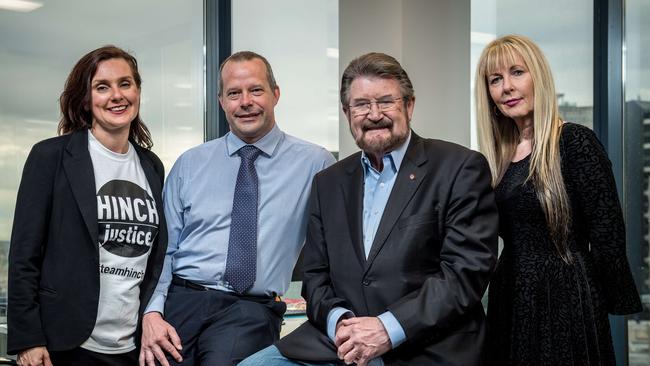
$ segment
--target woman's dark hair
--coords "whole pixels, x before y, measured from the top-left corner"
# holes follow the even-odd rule
[[[137,88],[141,88],[141,77],[138,71],[137,61],[131,54],[113,45],[107,45],[89,52],[80,59],[73,68],[66,81],[64,89],[59,99],[61,112],[61,117],[58,127],[58,134],[65,134],[91,127],[93,119],[91,108],[91,82],[100,62],[111,59],[124,59],[130,66]],[[138,114],[130,124],[129,139],[143,147],[149,149],[153,146],[150,132]]]

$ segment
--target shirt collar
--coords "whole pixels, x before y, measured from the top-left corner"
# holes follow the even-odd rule
[[[265,156],[272,156],[283,137],[283,133],[276,124],[267,134],[253,144],[248,144],[231,132],[228,132],[226,136],[226,142],[227,152],[229,156],[233,156],[241,147],[248,145],[253,145],[262,151]]]
[[[410,142],[411,132],[409,128],[409,133],[407,138],[405,142],[394,150],[384,155],[385,156],[389,156],[392,164],[392,168],[395,172],[399,171],[399,167],[400,167],[407,149]],[[371,164],[369,159],[364,151],[362,151],[361,160],[365,170],[370,169],[370,168],[374,169]]]

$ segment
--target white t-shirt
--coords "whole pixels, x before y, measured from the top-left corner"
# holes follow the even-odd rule
[[[90,337],[80,347],[99,353],[116,354],[128,352],[135,349],[134,334],[137,326],[139,305],[140,285],[143,280],[150,251],[158,232],[159,216],[155,201],[135,149],[130,143],[126,154],[115,153],[104,146],[89,132],[89,150],[93,165],[97,193],[100,289],[99,303],[96,324]]]

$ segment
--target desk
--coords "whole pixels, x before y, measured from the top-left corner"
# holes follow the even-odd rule
[[[304,315],[285,315],[280,334],[281,338],[292,332],[294,330],[304,322],[307,321],[307,317]]]

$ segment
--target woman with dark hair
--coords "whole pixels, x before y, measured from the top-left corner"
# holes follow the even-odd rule
[[[32,149],[25,164],[18,194],[9,254],[8,353],[17,354],[20,365],[137,365],[140,316],[157,283],[166,249],[166,230],[161,200],[164,171],[162,163],[150,149],[152,144],[149,132],[139,116],[141,78],[134,57],[116,46],[104,46],[83,56],[71,71],[60,99],[62,117],[58,128],[60,136],[39,142]]]
[[[628,314],[641,311],[641,305],[626,256],[624,223],[611,166],[603,147],[590,129],[574,123],[566,123],[560,118],[552,75],[548,63],[538,46],[525,36],[509,35],[495,40],[486,46],[478,62],[475,87],[480,146],[490,165],[500,218],[500,235],[505,243],[489,289],[487,353],[490,365],[500,366],[517,365],[535,366],[540,365],[616,365],[607,314]]]

